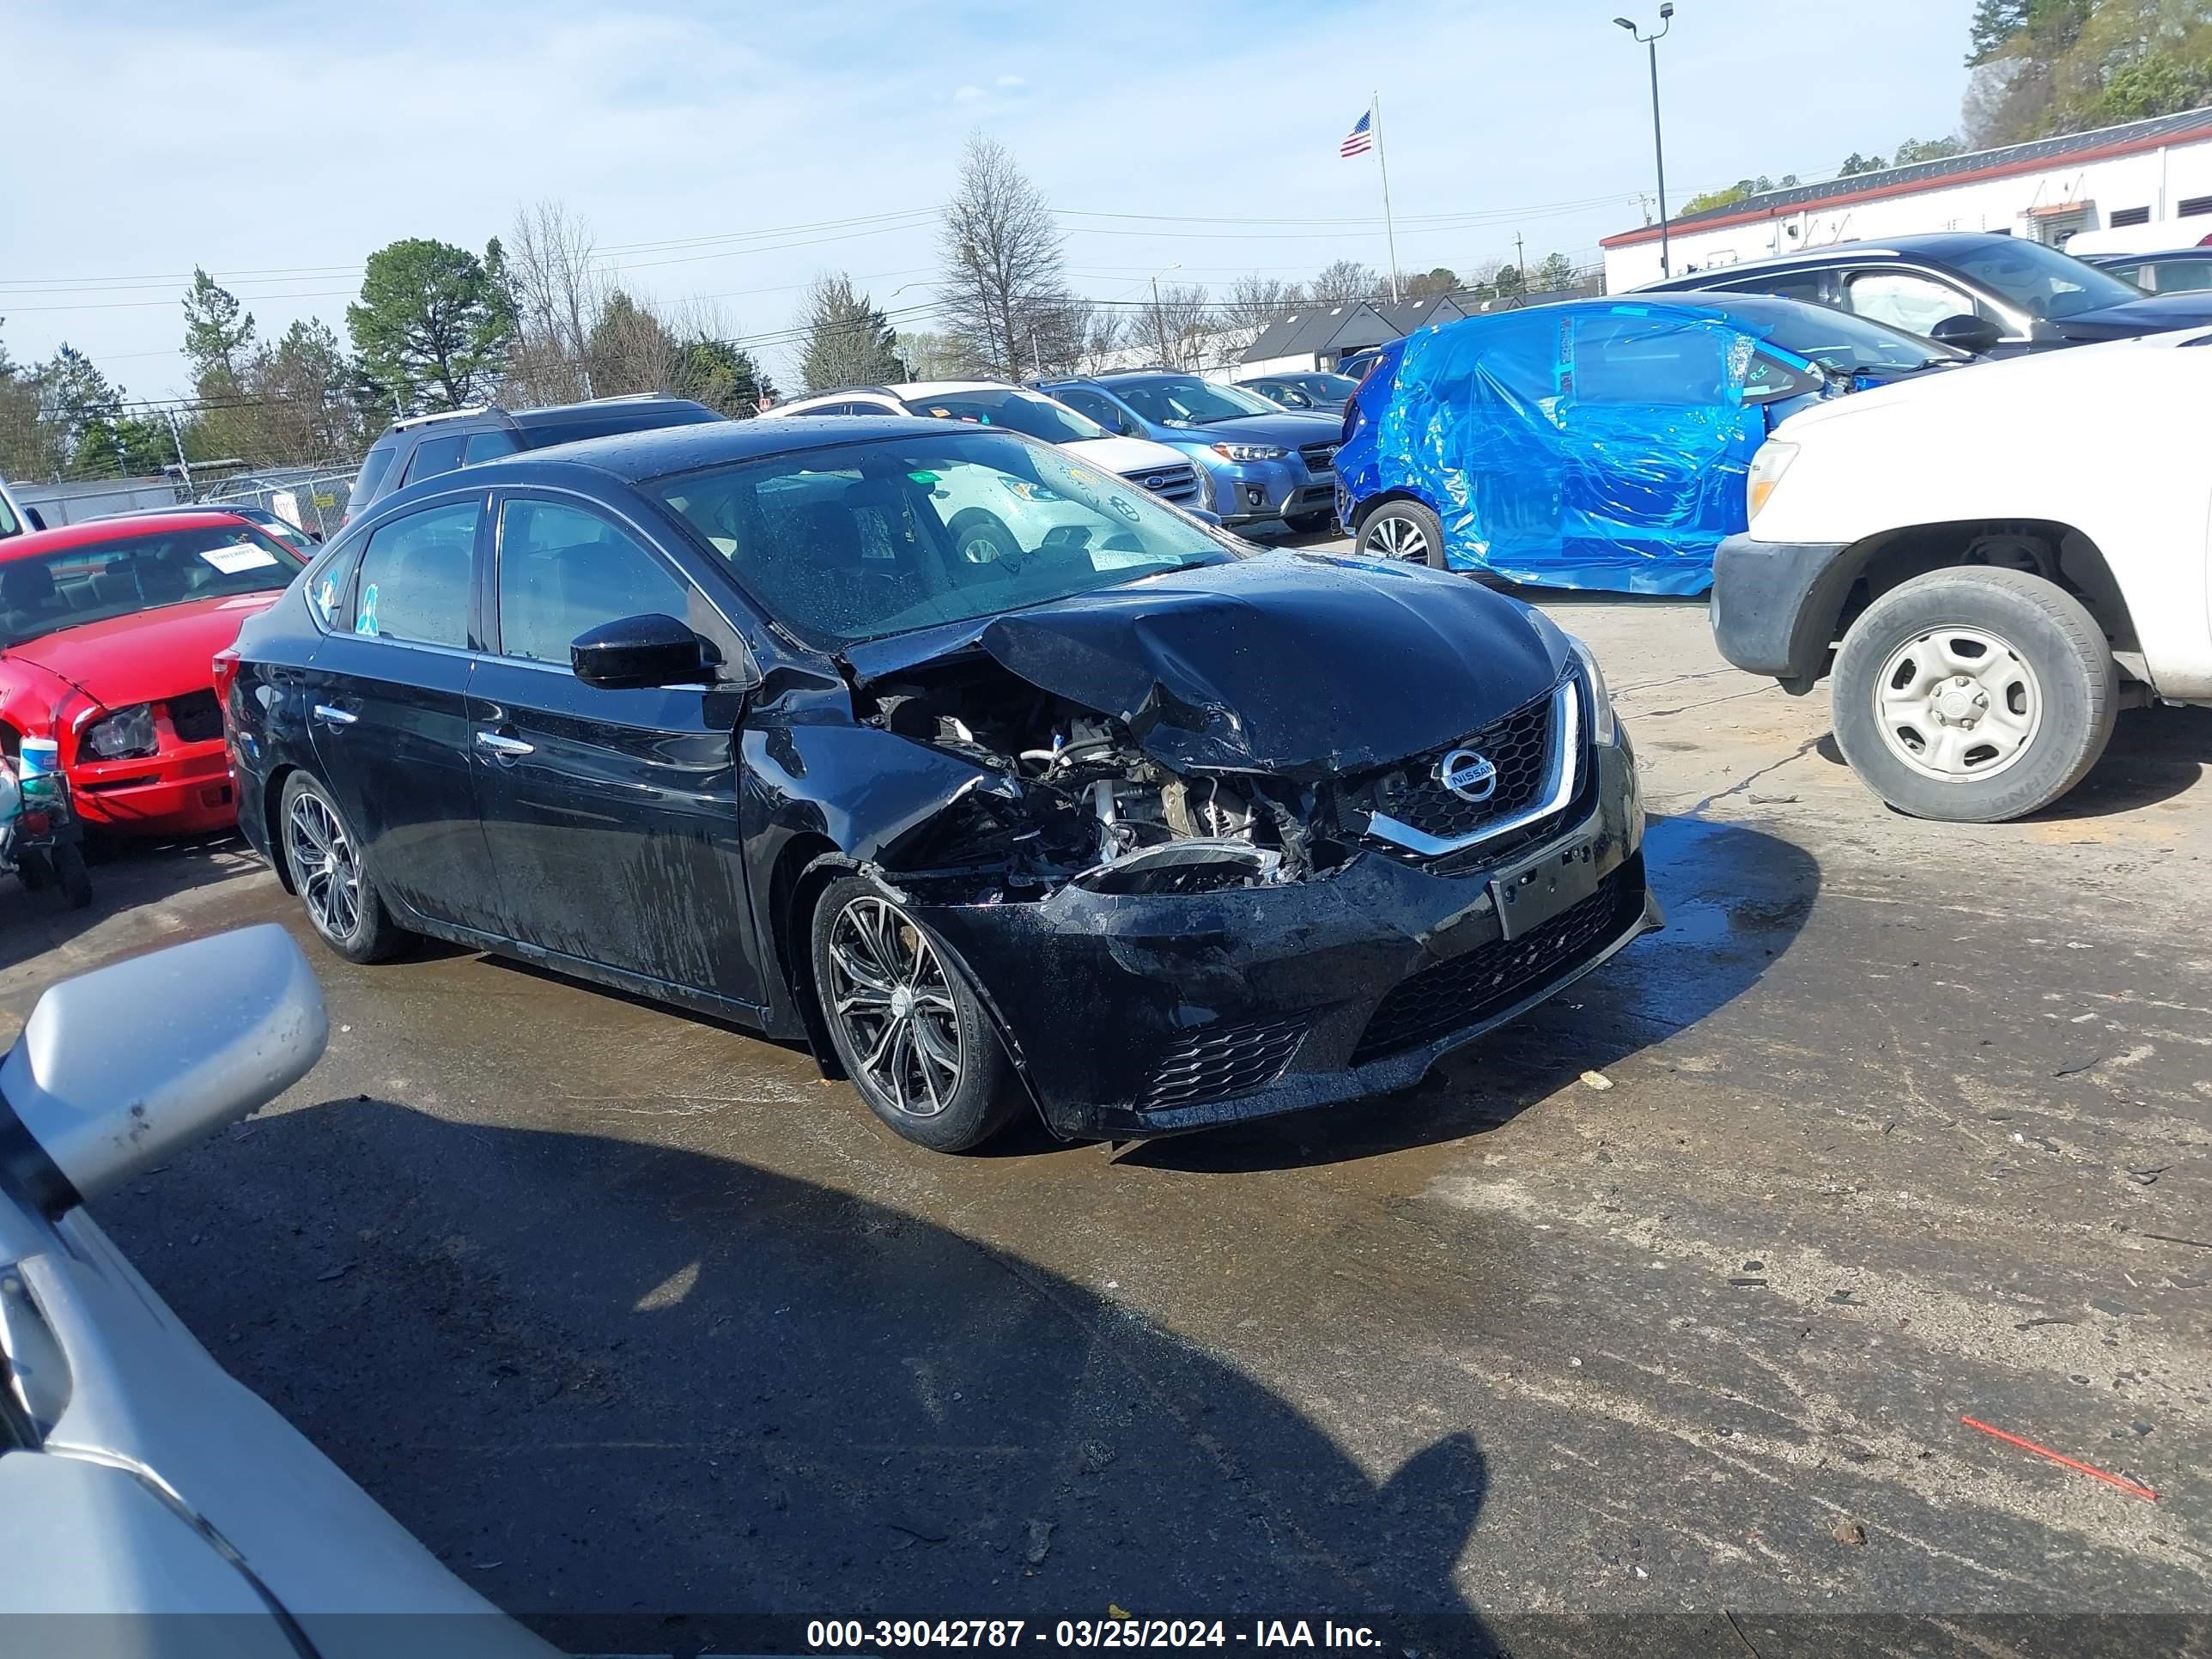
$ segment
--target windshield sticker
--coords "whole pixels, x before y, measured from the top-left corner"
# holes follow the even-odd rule
[[[198,556],[222,574],[238,574],[253,569],[274,566],[279,562],[276,556],[264,549],[246,544],[203,550]]]
[[[358,635],[374,636],[380,633],[377,617],[379,586],[373,582],[366,585],[362,594],[354,631]]]

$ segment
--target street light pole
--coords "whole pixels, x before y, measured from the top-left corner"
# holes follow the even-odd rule
[[[1663,278],[1671,276],[1668,213],[1664,182],[1663,143],[1662,133],[1656,45],[1668,31],[1674,9],[1671,0],[1659,7],[1660,27],[1649,36],[1639,32],[1635,23],[1626,18],[1614,18],[1615,24],[1627,31],[1638,44],[1645,44],[1649,51],[1660,231],[1660,250]]]

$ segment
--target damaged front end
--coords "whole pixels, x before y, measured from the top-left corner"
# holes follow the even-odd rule
[[[965,903],[1036,902],[1065,885],[1115,896],[1191,894],[1306,879],[1340,866],[1348,849],[1329,832],[1327,792],[1314,785],[1255,771],[1179,771],[1149,755],[1125,722],[1026,683],[985,656],[972,654],[958,663],[866,687],[857,700],[862,721],[969,761],[979,769],[935,817],[886,848],[879,863],[910,890]]]
[[[1640,857],[1643,815],[1632,756],[1590,666],[1554,629],[1472,585],[1422,580],[1411,610],[1384,572],[1325,568],[1300,574],[1307,596],[1357,580],[1372,651],[1357,659],[1282,627],[1283,607],[1250,586],[1253,562],[1206,576],[1203,593],[1153,590],[1142,610],[1100,598],[994,619],[982,627],[852,653],[845,664],[859,723],[968,769],[965,778],[878,848],[872,867],[967,966],[1048,1124],[1069,1137],[1158,1134],[1378,1093],[1416,1081],[1438,1055],[1540,1000],[1656,923]]]

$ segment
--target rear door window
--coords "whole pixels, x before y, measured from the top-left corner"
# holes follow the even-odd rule
[[[654,613],[689,620],[691,587],[629,532],[600,515],[563,502],[510,495],[501,507],[498,568],[498,611],[501,655],[568,665],[571,643],[578,635],[611,621]]]
[[[353,604],[353,632],[363,635],[460,648],[468,647],[474,549],[483,504],[480,496],[407,514],[376,529],[363,549]]]
[[[514,433],[501,426],[471,434],[465,438],[461,465],[471,465],[515,453],[521,447]]]
[[[454,470],[461,465],[461,454],[466,441],[465,434],[452,434],[424,438],[418,443],[408,468],[405,483],[410,484]]]

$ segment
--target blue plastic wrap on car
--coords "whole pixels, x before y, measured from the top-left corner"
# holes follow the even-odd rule
[[[1449,567],[1541,586],[1689,596],[1711,586],[1713,552],[1722,538],[1747,527],[1747,470],[1768,428],[1764,409],[1746,396],[1754,374],[1772,375],[1777,364],[1820,386],[1820,372],[1740,325],[1678,304],[1597,301],[1546,307],[1466,319],[1394,342],[1361,389],[1360,410],[1336,468],[1348,499],[1360,503],[1388,492],[1413,495],[1437,513]]]

